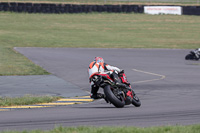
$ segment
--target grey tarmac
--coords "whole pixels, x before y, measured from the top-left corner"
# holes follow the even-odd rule
[[[29,76],[0,76],[0,88],[1,88],[0,92],[0,96],[3,97],[19,97],[27,95],[37,95],[35,96],[42,95],[40,96],[46,95],[55,96],[68,97],[81,96],[88,95],[88,93],[82,90],[80,90],[80,88],[64,80],[53,75],[33,75]]]
[[[181,125],[200,124],[200,86],[199,78],[200,79],[200,61],[188,61],[184,60],[185,55],[191,50],[183,49],[111,49],[79,48],[15,48],[16,51],[20,52],[35,63],[41,66],[58,78],[64,80],[68,84],[78,87],[80,91],[87,94],[90,90],[87,72],[88,66],[95,56],[102,56],[107,63],[124,69],[128,79],[142,103],[141,107],[137,108],[131,105],[121,109],[116,108],[112,105],[107,103],[103,100],[98,100],[90,103],[48,108],[32,109],[26,109],[10,111],[0,112],[0,130],[11,129],[21,130],[26,129],[52,129],[55,125],[72,126],[92,125],[93,126],[106,126],[110,125],[115,126],[137,126],[141,127],[167,125],[174,125],[179,124]],[[59,94],[71,92],[70,87],[65,90],[61,89],[54,92]]]

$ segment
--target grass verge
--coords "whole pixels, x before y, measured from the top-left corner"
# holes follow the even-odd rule
[[[182,126],[178,125],[176,126],[169,126],[151,127],[144,128],[132,127],[87,127],[83,126],[79,127],[65,127],[59,126],[51,130],[41,131],[43,130],[39,130],[25,131],[27,130],[21,131],[5,131],[0,133],[199,133],[200,127],[200,125],[196,125]]]
[[[199,16],[187,16],[183,15],[179,16],[175,15],[153,15],[137,14],[111,13],[69,14],[34,14],[18,13],[0,12],[0,75],[35,75],[48,74],[48,72],[33,63],[25,57],[13,50],[13,47],[85,47],[108,48],[161,48],[184,49],[192,49],[200,47],[200,29],[199,31],[200,23]]]
[[[0,107],[14,106],[17,105],[29,105],[41,103],[47,103],[58,100],[59,98],[60,100],[60,97],[52,96],[40,96],[24,95],[26,96],[13,98],[7,97],[0,97]]]

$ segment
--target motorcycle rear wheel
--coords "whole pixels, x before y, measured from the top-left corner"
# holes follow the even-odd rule
[[[116,107],[119,108],[123,108],[125,104],[124,98],[120,95],[118,96],[114,95],[109,85],[108,85],[104,87],[104,94],[105,94],[107,99]]]

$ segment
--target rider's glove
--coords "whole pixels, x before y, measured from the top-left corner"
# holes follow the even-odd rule
[[[121,68],[119,73],[122,74],[124,73],[124,70],[122,69]]]
[[[120,69],[119,75],[122,76],[124,74],[124,70],[122,69]]]
[[[120,69],[119,76],[122,77],[124,73],[124,70],[122,69]]]

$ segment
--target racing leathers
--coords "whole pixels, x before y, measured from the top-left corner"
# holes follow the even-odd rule
[[[196,49],[192,51],[194,52],[197,59],[199,59],[200,57],[200,48]]]
[[[119,77],[118,78],[118,73],[119,73],[124,70],[122,70],[117,67],[109,65],[103,62],[96,63],[98,62],[94,61],[90,63],[88,71],[89,75],[89,78],[91,78],[94,74],[99,73],[104,73],[109,74],[116,84],[117,85],[125,87],[125,85],[121,83]],[[97,86],[91,81],[90,80],[91,92],[91,98],[95,99],[104,98],[104,95],[100,93],[97,93],[99,89],[99,86]]]

